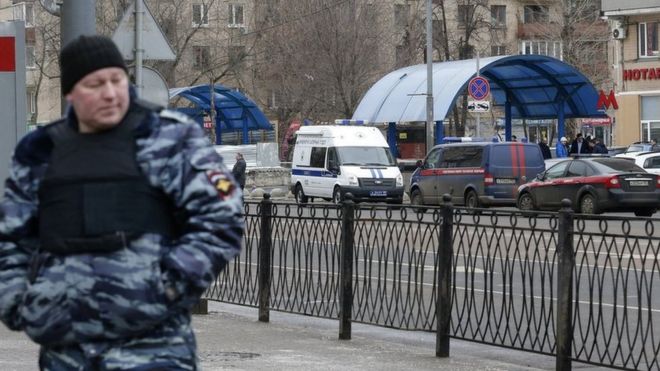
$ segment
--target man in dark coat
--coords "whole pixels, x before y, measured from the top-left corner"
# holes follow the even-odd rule
[[[571,143],[569,154],[584,154],[589,153],[591,152],[588,144],[584,139],[581,133],[577,133],[575,140]]]
[[[246,163],[242,154],[237,152],[236,157],[236,162],[232,169],[232,173],[235,179],[240,186],[241,190],[243,190],[245,185],[246,179]]]
[[[541,138],[538,145],[539,145],[541,151],[544,159],[550,159],[552,156],[550,149],[545,142],[545,138]]]

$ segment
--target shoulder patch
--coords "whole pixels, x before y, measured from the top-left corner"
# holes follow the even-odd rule
[[[160,117],[167,120],[172,121],[179,123],[194,123],[194,121],[188,116],[180,112],[173,110],[165,109],[160,111],[159,116]]]

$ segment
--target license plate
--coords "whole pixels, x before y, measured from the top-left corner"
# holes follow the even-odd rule
[[[649,183],[648,181],[640,180],[630,180],[629,183],[630,186],[643,186],[645,187],[649,185]]]
[[[387,196],[387,191],[370,191],[370,196],[375,197],[382,197]]]
[[[504,178],[499,178],[494,181],[498,184],[516,184],[516,179]]]

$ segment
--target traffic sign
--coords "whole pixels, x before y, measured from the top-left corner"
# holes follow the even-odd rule
[[[468,101],[468,105],[467,107],[468,111],[473,112],[489,112],[490,110],[490,101],[489,101],[483,100],[485,101]]]
[[[142,25],[142,46],[144,53],[144,59],[149,60],[175,60],[176,56],[147,6],[143,4],[144,13]],[[124,58],[129,61],[134,59],[135,37],[135,19],[134,15],[135,4],[131,4],[126,10],[112,38],[117,45]]]
[[[468,85],[468,92],[471,97],[478,101],[482,101],[489,95],[490,91],[490,87],[488,82],[484,77],[478,76],[471,79]]]

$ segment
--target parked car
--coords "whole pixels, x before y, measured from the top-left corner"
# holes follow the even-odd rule
[[[619,158],[602,158],[577,158],[560,162],[549,168],[532,181],[519,187],[517,205],[520,210],[553,209],[559,209],[564,198],[571,200],[574,209],[578,212],[586,214],[597,214],[607,211],[632,211],[638,216],[651,216],[660,206],[660,176],[648,173],[631,161]]]
[[[616,155],[616,157],[624,157],[628,156],[632,153],[636,153],[654,151],[660,151],[660,145],[654,145],[649,142],[635,142],[630,145],[627,148],[624,152]]]
[[[431,150],[421,166],[412,174],[410,183],[411,203],[415,205],[440,205],[444,194],[451,194],[453,203],[473,207],[482,207],[494,205],[516,205],[518,186],[533,178],[545,169],[544,161],[539,146],[531,143],[509,142],[465,142],[437,145]]]
[[[635,162],[639,166],[649,173],[660,174],[660,151],[655,151],[653,152],[647,152],[633,153],[629,154],[625,157],[619,157],[622,158],[629,159]]]

